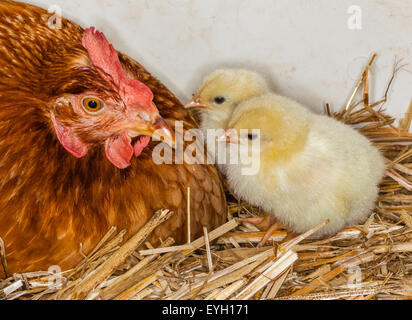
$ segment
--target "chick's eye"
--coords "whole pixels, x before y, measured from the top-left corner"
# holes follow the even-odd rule
[[[259,136],[255,134],[250,134],[252,133],[248,134],[248,136],[247,136],[249,140],[254,140]]]
[[[86,112],[91,113],[95,113],[99,111],[103,108],[104,104],[101,100],[95,97],[87,97],[82,100],[82,105]]]
[[[214,101],[215,103],[220,104],[224,103],[226,100],[224,97],[220,96],[216,97],[215,96]]]

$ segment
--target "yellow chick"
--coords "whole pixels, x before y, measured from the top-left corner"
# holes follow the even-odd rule
[[[209,130],[209,136],[207,129],[225,129],[232,114],[237,105],[246,100],[268,93],[269,89],[265,81],[261,76],[254,72],[242,69],[221,69],[213,72],[206,77],[194,97],[185,106],[185,108],[199,110],[199,126],[202,131],[209,150],[213,155],[217,155],[218,149],[215,136]],[[216,158],[215,160],[218,164],[225,161]],[[224,148],[220,148],[220,154],[225,152]],[[222,169],[220,164],[218,168]]]
[[[259,169],[255,175],[245,175],[243,170],[251,164],[225,164],[225,170],[229,184],[236,196],[272,214],[276,219],[296,233],[303,233],[329,218],[329,223],[313,236],[333,235],[346,226],[360,223],[366,220],[374,206],[378,193],[378,185],[385,171],[384,159],[378,150],[366,138],[352,128],[329,117],[315,114],[300,104],[288,98],[274,94],[268,94],[241,103],[234,111],[225,134],[218,138],[240,147],[240,160],[248,156]],[[253,152],[252,144],[261,141],[257,152]],[[252,133],[251,129],[260,129],[259,133]]]
[[[234,109],[241,102],[264,94],[269,92],[266,82],[261,76],[254,72],[242,69],[221,69],[213,72],[206,77],[192,100],[191,100],[184,106],[188,109],[200,109],[200,125],[201,129],[206,129],[210,128],[217,129],[226,127]]]

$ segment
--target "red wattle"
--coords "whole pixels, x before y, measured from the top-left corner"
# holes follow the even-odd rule
[[[150,142],[151,138],[148,136],[141,136],[139,140],[134,144],[134,155],[137,157],[139,157],[143,150]]]
[[[134,151],[131,145],[131,139],[128,135],[126,131],[119,135],[110,138],[106,141],[105,148],[106,155],[110,162],[117,167],[121,169],[124,169],[130,166],[130,161],[133,155]]]

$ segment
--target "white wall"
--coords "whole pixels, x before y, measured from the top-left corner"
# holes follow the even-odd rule
[[[85,27],[93,25],[104,32],[117,49],[123,51],[139,61],[168,86],[183,101],[187,100],[195,90],[204,75],[218,67],[231,66],[250,68],[264,73],[270,81],[274,90],[294,98],[317,110],[323,110],[324,102],[329,102],[334,110],[340,109],[351,92],[363,66],[374,51],[379,54],[375,67],[373,90],[376,99],[380,99],[392,70],[395,57],[403,58],[405,62],[411,62],[412,42],[412,1],[408,0],[227,0],[70,0],[27,0],[47,9],[52,4],[61,6],[64,15]],[[412,96],[412,66],[408,66],[397,77],[386,106],[389,112],[398,117],[404,113]],[[350,16],[347,11],[352,4],[362,8],[362,30],[350,30],[346,24]]]

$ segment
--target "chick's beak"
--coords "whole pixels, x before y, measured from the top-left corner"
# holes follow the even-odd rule
[[[189,101],[184,105],[185,109],[210,109],[210,105],[209,107],[208,105],[203,103],[199,95],[196,95]]]

